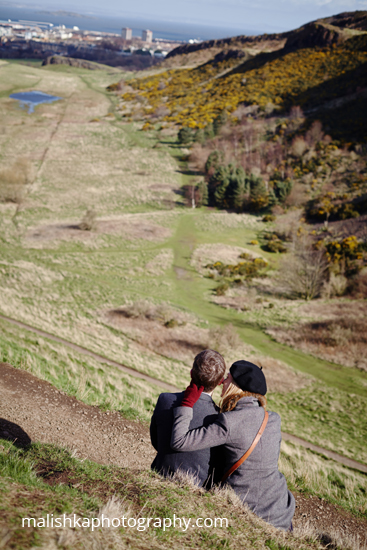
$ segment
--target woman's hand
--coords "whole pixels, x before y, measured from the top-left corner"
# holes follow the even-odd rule
[[[192,408],[196,402],[197,402],[200,397],[201,393],[203,392],[204,386],[202,386],[198,387],[191,379],[190,385],[186,388],[183,399],[181,403],[182,408],[183,407],[188,407]]]

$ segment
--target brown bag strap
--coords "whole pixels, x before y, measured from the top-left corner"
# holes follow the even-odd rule
[[[259,430],[253,442],[250,447],[244,455],[225,473],[221,480],[222,484],[250,455],[253,451],[258,443],[264,431],[267,424],[269,415],[267,411],[265,411],[265,415],[263,421]]]

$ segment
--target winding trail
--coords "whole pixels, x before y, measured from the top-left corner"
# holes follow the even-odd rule
[[[51,340],[62,344],[84,355],[92,357],[100,362],[109,364],[116,367],[125,372],[133,376],[144,380],[162,388],[167,391],[174,392],[180,391],[180,389],[124,365],[71,342],[67,340],[22,322],[0,314],[0,319],[7,322]],[[283,439],[322,454],[333,460],[346,466],[367,474],[367,465],[346,457],[334,452],[318,446],[298,437],[288,433],[282,432]]]
[[[78,352],[91,357],[101,362],[117,367],[122,371],[135,377],[145,380],[170,392],[179,391],[176,387],[131,368],[90,350],[67,340],[27,324],[4,315],[0,314],[0,319],[44,337],[56,342],[60,343]]]

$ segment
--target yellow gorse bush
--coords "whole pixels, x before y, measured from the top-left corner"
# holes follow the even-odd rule
[[[140,100],[144,101],[146,117],[164,103],[170,114],[165,115],[162,120],[183,126],[202,127],[211,122],[223,110],[232,113],[240,103],[256,104],[264,108],[270,102],[275,106],[286,107],[295,102],[302,106],[317,96],[318,101],[325,99],[331,99],[330,94],[336,97],[340,94],[338,80],[349,72],[353,77],[353,71],[367,62],[367,52],[342,45],[330,48],[307,48],[288,53],[264,54],[245,62],[231,71],[231,67],[238,64],[238,59],[229,59],[217,63],[212,61],[193,69],[176,69],[145,78],[133,80],[129,82],[136,93],[123,93],[122,98],[125,102],[136,101],[138,95]],[[323,87],[326,81],[335,80],[335,85],[330,92],[330,86]],[[352,88],[358,85],[352,78],[348,85]],[[345,86],[344,80],[339,86]]]

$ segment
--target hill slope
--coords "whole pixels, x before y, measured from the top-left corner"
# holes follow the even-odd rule
[[[257,105],[264,109],[268,104],[284,114],[291,106],[300,105],[305,111],[317,108],[321,113],[318,117],[329,123],[331,136],[355,142],[366,139],[365,109],[361,108],[365,95],[367,80],[367,53],[366,12],[351,12],[309,23],[293,31],[280,34],[256,36],[241,36],[220,40],[206,41],[198,44],[182,45],[171,52],[161,67],[169,69],[151,77],[128,81],[134,92],[123,93],[122,112],[128,117],[132,115],[136,117],[136,106],[144,119],[201,128],[212,121],[222,110],[232,114],[239,105]],[[338,100],[348,105],[348,114],[338,128],[336,113],[329,112],[339,108],[340,104],[330,105],[330,101]]]
[[[180,484],[174,484],[148,472],[155,453],[150,444],[148,427],[125,419],[116,412],[102,412],[98,407],[91,407],[59,391],[52,385],[10,365],[0,364],[0,386],[2,397],[0,412],[0,472],[4,490],[0,528],[10,526],[15,513],[33,517],[43,516],[40,510],[35,511],[35,504],[44,501],[44,512],[61,515],[60,511],[71,505],[76,513],[85,516],[96,515],[96,508],[106,505],[106,500],[113,495],[124,502],[125,508],[136,509],[138,505],[150,509],[159,507],[159,500],[168,498],[172,508],[164,514],[171,518],[173,512],[181,516],[188,511],[178,497],[184,490],[186,503],[191,511],[191,517],[197,517],[204,512],[200,504],[201,500],[208,503],[205,517],[211,517],[212,503],[216,502],[215,517],[227,517],[229,502],[236,500],[226,493],[215,495],[194,488],[183,477]],[[311,492],[306,499],[300,490],[294,492],[297,504],[294,522],[296,538],[287,536],[287,548],[318,548],[313,534],[319,531],[333,535],[334,540],[347,540],[358,536],[363,544],[367,524],[365,520],[359,519],[323,497],[323,491],[319,486],[319,491]],[[228,539],[227,548],[236,549],[244,537],[248,537],[256,524],[258,529],[258,541],[269,547],[271,537],[279,538],[284,536],[237,504],[230,515],[231,543]],[[36,532],[42,540],[58,533],[39,529],[23,533],[22,549],[29,547]],[[12,547],[19,541],[20,529],[7,530],[8,540]],[[24,509],[19,510],[19,502],[13,498],[11,506],[9,498],[15,490],[22,492]],[[327,461],[332,468],[352,481],[351,472],[338,465],[332,466],[333,461]],[[85,548],[89,548],[89,533],[85,532],[80,540]],[[9,475],[13,464],[18,464],[17,472],[28,470],[21,480],[15,470]],[[193,539],[182,541],[183,548],[192,547]],[[303,460],[312,461],[312,454],[308,451],[303,453]],[[309,538],[302,540],[300,534],[308,529]],[[251,548],[254,541],[249,540],[246,547]],[[204,537],[203,544],[206,549],[208,541]],[[51,506],[58,506],[58,514]],[[125,533],[120,533],[122,544]],[[109,464],[109,468],[97,464]],[[171,536],[178,536],[176,530]],[[139,548],[136,542],[132,547]]]

